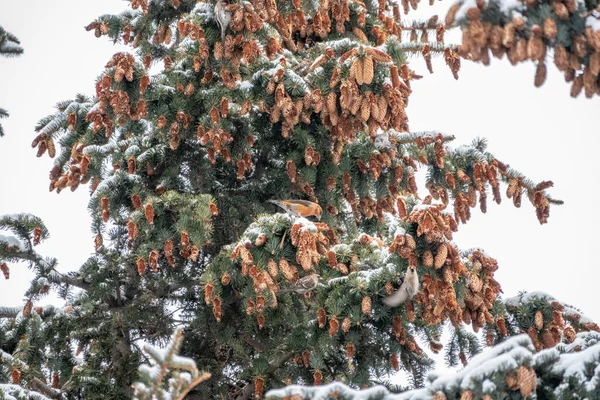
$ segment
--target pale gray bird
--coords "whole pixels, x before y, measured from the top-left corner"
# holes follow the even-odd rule
[[[377,150],[381,151],[389,149],[393,149],[394,147],[386,134],[378,134],[374,139],[374,144]]]
[[[396,307],[404,303],[407,299],[411,299],[415,296],[419,289],[419,281],[415,266],[409,266],[409,267],[405,275],[401,280],[401,285],[397,291],[390,296],[386,297],[383,301],[386,305],[392,307]]]
[[[227,3],[223,0],[217,0],[215,5],[214,10],[215,19],[221,30],[221,37],[223,44],[225,41],[225,33],[230,22],[231,18],[231,13],[226,10]]]
[[[297,280],[297,281],[287,288],[281,290],[277,293],[295,292],[300,294],[304,294],[308,293],[312,291],[317,287],[318,283],[321,278],[318,274],[314,273],[301,278]]]

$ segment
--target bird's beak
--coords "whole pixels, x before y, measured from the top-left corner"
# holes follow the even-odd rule
[[[321,221],[321,214],[320,214],[316,216],[318,221]]]
[[[320,275],[319,280],[323,280],[323,276],[322,278]]]

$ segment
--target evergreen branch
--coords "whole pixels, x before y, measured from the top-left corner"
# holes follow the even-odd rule
[[[0,318],[8,318],[13,319],[22,311],[22,307],[0,307]]]
[[[18,385],[10,384],[0,384],[0,395],[4,395],[3,399],[9,399],[11,400],[15,399],[40,400],[48,400],[49,398],[38,392],[28,390]]]
[[[271,375],[276,371],[286,362],[294,356],[294,352],[287,352],[282,354],[279,358],[270,363],[266,373],[267,375]],[[255,387],[255,382],[251,382],[245,385],[240,393],[234,398],[237,400],[247,400],[251,398],[254,393]]]
[[[188,393],[196,386],[202,382],[209,379],[211,377],[211,373],[204,372],[203,373],[193,380],[189,386],[182,392],[180,396],[175,399],[176,400],[183,400]]]
[[[506,57],[511,64],[530,61],[537,66],[534,82],[535,88],[543,85],[547,76],[546,64],[550,58],[547,54],[553,54],[554,62],[559,71],[564,73],[565,81],[571,84],[570,97],[578,97],[583,90],[587,99],[598,95],[598,56],[594,55],[600,47],[598,40],[600,36],[600,17],[597,0],[560,4],[550,1],[505,3],[499,0],[492,0],[476,10],[469,1],[458,0],[449,10],[445,20],[447,27],[460,25],[463,35],[459,55],[463,58],[486,65],[490,64],[490,49],[493,56],[499,59]],[[474,34],[482,24],[486,26],[485,32],[481,31],[482,36],[474,40]],[[501,33],[500,40],[496,41],[497,33]]]
[[[577,309],[561,301],[546,293],[534,291],[529,293],[525,292],[513,297],[505,299],[501,302],[506,305],[506,311],[514,316],[519,324],[519,328],[523,330],[529,329],[531,321],[531,315],[535,314],[536,310],[546,308],[551,314],[551,310],[555,310],[561,313],[565,319],[573,326],[576,331],[595,331],[600,332],[600,328],[597,323]],[[524,321],[519,315],[527,315]],[[522,311],[527,310],[527,312]]]
[[[12,57],[20,55],[24,52],[23,48],[19,46],[20,42],[17,37],[10,33],[5,31],[0,25],[0,55],[8,57]]]
[[[37,391],[52,399],[61,399],[62,395],[61,391],[57,390],[46,384],[38,378],[33,378],[29,383],[30,386]]]
[[[438,15],[434,15],[427,20],[413,20],[407,23],[401,23],[402,31],[419,30],[432,30],[436,29],[439,23],[438,20]]]
[[[405,52],[410,53],[422,53],[423,49],[425,45],[430,45],[430,51],[432,55],[439,55],[443,54],[445,49],[448,48],[456,51],[457,45],[452,44],[444,45],[446,44],[434,43],[409,42],[411,43],[401,43],[397,46]]]
[[[537,188],[538,185],[527,179],[520,173],[513,169],[507,168],[506,171],[500,169],[499,172],[503,178],[504,182],[509,182],[513,180],[520,180],[520,186],[526,189],[529,195],[531,196],[540,189]],[[551,204],[560,205],[564,204],[564,200],[559,200],[546,196],[546,197]],[[548,184],[550,188],[553,185],[552,182],[544,182]]]
[[[155,365],[151,366],[147,365],[142,365],[139,369],[141,377],[147,383],[137,382],[133,385],[135,399],[148,399],[163,398],[168,395],[169,398],[182,399],[198,384],[210,378],[211,374],[206,372],[199,373],[194,361],[188,358],[177,355],[183,339],[183,331],[180,327],[175,332],[164,350],[148,344],[144,345],[144,352],[154,361]],[[168,392],[163,389],[163,381],[172,368],[187,370],[189,373],[174,372],[169,382],[169,390]]]
[[[62,274],[55,270],[54,269],[55,274],[51,274],[56,277],[56,282],[59,283],[63,283],[68,285],[77,287],[84,290],[88,290],[90,287],[90,283],[86,282],[82,279],[75,278],[68,275]]]
[[[396,143],[402,145],[406,144],[415,143],[420,139],[431,139],[435,138],[438,132],[434,131],[414,132],[408,133],[403,133],[392,130],[390,130],[390,135],[395,138]],[[443,135],[444,142],[449,142],[455,140],[455,135]]]
[[[0,41],[0,55],[2,55],[6,57],[15,57],[19,55],[23,54],[24,50],[19,46],[14,45],[10,43],[1,43]]]

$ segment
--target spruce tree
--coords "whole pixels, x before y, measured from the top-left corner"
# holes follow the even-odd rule
[[[0,56],[9,57],[14,57],[19,55],[23,53],[23,49],[19,46],[20,42],[17,37],[7,32],[0,25]],[[7,110],[0,108],[0,119],[7,118],[9,115]],[[0,123],[0,137],[4,136],[4,131]]]
[[[144,344],[165,345],[176,326],[185,328],[180,352],[212,377],[189,391],[189,398],[260,398],[269,390],[291,385],[316,386],[333,381],[343,382],[319,394],[354,397],[354,390],[381,384],[387,387],[374,389],[379,399],[402,389],[385,381],[389,373],[403,369],[414,387],[422,387],[434,363],[422,347],[445,352],[448,365],[468,365],[456,381],[430,379],[436,391],[406,392],[404,396],[483,398],[493,386],[515,398],[529,397],[537,387],[552,395],[558,389],[581,394],[599,390],[595,380],[563,374],[551,365],[578,353],[585,361],[598,355],[596,324],[561,302],[539,292],[502,301],[500,284],[493,278],[498,263],[481,249],[460,249],[451,241],[460,224],[467,223],[475,206],[485,213],[489,196],[500,204],[503,190],[517,208],[527,196],[541,224],[548,221],[550,204],[561,204],[547,193],[553,182],[533,182],[489,153],[484,139],[453,149],[453,136],[436,132],[411,132],[406,111],[413,80],[422,78],[407,66],[407,56],[418,53],[431,71],[431,56],[441,54],[456,78],[461,62],[456,46],[444,44],[445,27],[435,17],[411,25],[400,21],[400,4],[334,0],[278,2],[259,0],[229,4],[176,0],[131,0],[131,8],[117,15],[104,15],[87,26],[87,30],[131,46],[131,53],[116,53],[97,80],[95,97],[80,95],[57,104],[57,112],[40,120],[32,146],[56,159],[50,175],[50,190],[58,192],[89,184],[95,252],[76,273],[60,274],[56,260],[38,255],[33,246],[49,235],[41,221],[31,215],[8,216],[0,219],[0,228],[9,229],[13,235],[0,237],[0,261],[8,279],[8,262],[25,262],[36,272],[23,309],[0,308],[1,377],[5,394],[21,383],[21,396],[43,395],[49,398],[124,398],[147,395],[143,388],[160,387],[167,362],[155,353],[159,374],[137,366],[148,361],[141,350]],[[414,266],[421,282],[418,293],[396,308],[382,302],[399,287],[399,277]],[[279,199],[307,200],[321,205],[322,220],[287,215],[269,201]],[[509,361],[494,370],[482,356],[479,339],[470,329],[483,332],[485,344]],[[36,307],[35,302],[52,289],[68,302],[66,307]],[[300,294],[288,288],[315,272],[322,278],[314,290]],[[462,386],[471,361],[486,371]],[[270,395],[281,398],[307,389],[290,388]],[[452,333],[449,343],[440,342],[445,326]]]

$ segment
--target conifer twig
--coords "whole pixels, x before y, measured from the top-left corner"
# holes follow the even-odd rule
[[[183,400],[188,393],[196,386],[200,383],[210,378],[212,374],[205,372],[202,373],[202,374],[192,381],[192,383],[182,392],[180,396],[175,399],[177,400]]]

